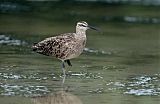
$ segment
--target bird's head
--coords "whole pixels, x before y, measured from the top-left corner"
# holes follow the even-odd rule
[[[98,31],[100,31],[98,29],[92,26],[88,25],[88,23],[84,21],[80,21],[82,22],[78,22],[76,28],[80,30],[85,31],[88,29],[92,29]]]

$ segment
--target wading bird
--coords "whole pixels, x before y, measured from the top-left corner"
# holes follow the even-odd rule
[[[76,26],[76,32],[74,33],[66,33],[58,35],[59,36],[51,37],[47,38],[40,42],[33,45],[32,47],[33,51],[44,55],[56,57],[58,59],[62,61],[62,68],[63,74],[65,77],[65,62],[70,66],[72,66],[70,59],[78,57],[83,51],[84,47],[85,49],[86,39],[86,30],[88,29],[99,30],[89,25],[84,21],[80,21],[82,22],[78,22]]]

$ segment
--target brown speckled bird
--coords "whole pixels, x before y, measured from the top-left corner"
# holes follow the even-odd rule
[[[88,29],[92,29],[97,30],[97,29],[93,27],[88,25],[85,21],[80,21],[82,22],[78,22],[76,28],[76,32],[74,33],[66,33],[58,35],[58,36],[46,38],[46,39],[38,43],[33,45],[32,47],[33,51],[44,55],[56,57],[58,59],[62,61],[62,67],[63,73],[65,76],[65,67],[64,62],[68,62],[66,63],[70,66],[72,66],[70,59],[77,57],[82,53],[84,48],[85,48],[86,40],[86,30]]]

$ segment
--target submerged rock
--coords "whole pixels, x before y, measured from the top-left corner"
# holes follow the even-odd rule
[[[49,96],[36,97],[32,99],[34,104],[82,104],[82,101],[76,96],[72,94],[65,91],[59,91],[54,94],[48,95]]]

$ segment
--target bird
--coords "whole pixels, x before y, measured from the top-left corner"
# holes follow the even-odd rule
[[[38,52],[36,53],[42,54],[47,56],[51,56],[56,58],[60,60],[61,60],[62,64],[62,69],[64,77],[65,75],[65,62],[70,66],[72,66],[70,59],[72,59],[78,57],[83,51],[85,47],[87,38],[86,37],[86,30],[91,29],[98,31],[99,31],[98,29],[92,26],[88,25],[88,23],[84,21],[79,21],[81,22],[77,22],[76,29],[77,30],[73,33],[67,33],[59,34],[59,35],[47,38],[39,42],[34,44],[32,47],[33,51]]]

